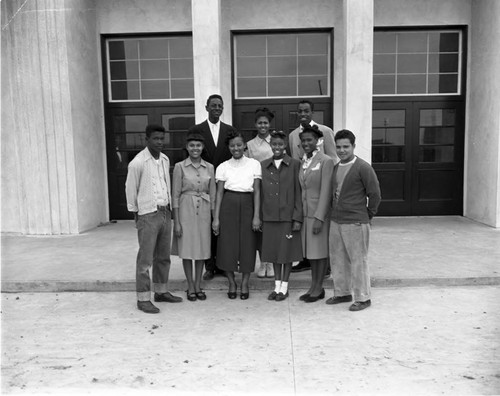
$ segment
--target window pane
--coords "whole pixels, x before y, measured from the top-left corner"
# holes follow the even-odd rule
[[[458,74],[429,74],[428,81],[429,87],[428,89],[429,93],[458,93]]]
[[[193,79],[182,79],[178,80],[171,80],[171,99],[183,99],[190,98],[194,97],[194,83]]]
[[[412,94],[425,93],[426,89],[426,75],[397,75],[397,94]]]
[[[382,162],[403,162],[405,161],[404,156],[404,147],[385,147],[384,150],[384,161]]]
[[[111,82],[112,100],[138,100],[140,95],[139,94],[139,81],[129,81],[127,82]]]
[[[372,143],[375,144],[397,145],[401,146],[405,144],[405,128],[374,128],[372,132]]]
[[[374,37],[374,53],[376,54],[387,53],[391,54],[396,53],[396,33],[386,32],[375,32]]]
[[[128,149],[143,148],[145,145],[145,132],[136,133],[122,134],[115,133],[115,144],[117,149],[121,150]]]
[[[243,97],[263,97],[267,96],[266,87],[266,78],[238,78],[237,82],[238,84],[238,96]]]
[[[295,76],[297,68],[297,59],[294,55],[293,57],[278,57],[268,58],[268,76]]]
[[[298,48],[299,54],[303,55],[316,54],[328,54],[328,36],[325,34],[298,34]]]
[[[166,99],[170,98],[169,91],[169,80],[158,80],[154,81],[141,81],[142,99]]]
[[[268,96],[296,96],[296,77],[270,77],[268,80]]]
[[[373,119],[372,123],[374,127],[405,127],[405,110],[374,110],[372,113],[372,117]]]
[[[427,54],[402,54],[398,55],[397,62],[397,69],[398,73],[426,73],[427,69]]]
[[[115,61],[110,63],[110,79],[114,80],[138,79],[139,73],[138,61]]]
[[[243,77],[257,77],[257,76],[261,77],[266,76],[266,57],[244,57],[242,58],[237,58],[237,70],[238,76]]]
[[[305,57],[301,55],[298,60],[298,75],[327,75],[328,69],[328,61],[326,56],[309,56]]]
[[[383,75],[373,75],[373,93],[378,95],[387,94],[395,94],[395,75],[389,75],[385,76]]]
[[[451,127],[427,127],[419,129],[419,144],[454,144],[455,132],[455,128]]]
[[[187,58],[192,59],[193,55],[192,48],[192,37],[174,37],[169,39],[169,43],[170,59],[181,58]]]
[[[167,114],[162,114],[162,124],[167,131],[178,130],[187,130],[195,124],[195,119],[194,114],[173,114],[175,115]]]
[[[459,32],[436,32],[434,33],[429,33],[429,52],[459,52]]]
[[[164,60],[153,60],[151,61],[140,61],[140,74],[142,79],[168,79],[169,75],[168,68],[168,61]]]
[[[113,117],[113,130],[115,133],[130,132],[144,132],[146,127],[148,123],[148,115],[118,115]]]
[[[236,38],[237,56],[266,56],[266,35],[261,35],[249,36],[243,35],[241,36],[237,36]]]
[[[193,70],[193,63],[192,59],[170,59],[170,78],[193,78],[194,73]]]
[[[421,146],[419,152],[419,162],[454,162],[454,146],[435,146],[431,147]]]
[[[149,39],[145,40],[139,40],[139,47],[140,55],[141,59],[164,59],[168,58],[168,39]]]
[[[425,109],[420,111],[420,126],[455,126],[456,111],[455,109]]]
[[[109,50],[109,54],[110,60],[138,59],[137,40],[128,40],[124,41],[108,41]]]
[[[458,67],[459,61],[458,54],[429,54],[429,73],[437,73],[442,72],[440,73],[451,72],[458,72]]]
[[[406,33],[398,33],[397,38],[397,45],[398,53],[427,53],[427,32],[418,33],[412,32]]]
[[[276,35],[271,35],[267,36],[268,40],[267,45],[267,55],[295,55],[297,51],[296,47],[297,45],[296,38],[296,34],[285,34],[283,35],[280,34]]]
[[[379,163],[383,162],[384,155],[384,151],[383,147],[380,147],[372,146],[372,162],[375,163]]]
[[[318,96],[323,95],[323,96],[328,94],[328,89],[327,82],[328,80],[326,74],[325,76],[307,77],[298,77],[298,90],[299,88],[298,96]],[[316,118],[316,111],[315,113],[315,120]]]
[[[374,55],[374,65],[373,72],[377,74],[394,74],[396,70],[396,55]]]

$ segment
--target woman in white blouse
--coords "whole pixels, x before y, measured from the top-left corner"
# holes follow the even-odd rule
[[[249,278],[255,267],[256,249],[256,233],[261,229],[260,212],[260,192],[261,164],[256,160],[244,156],[245,142],[241,133],[236,131],[228,134],[226,141],[232,158],[220,164],[216,171],[217,191],[212,229],[215,235],[219,235],[217,250],[217,267],[226,272],[229,284],[228,296],[231,300],[236,298],[237,286],[234,271],[242,272],[241,294],[240,298],[244,300],[249,298]]]

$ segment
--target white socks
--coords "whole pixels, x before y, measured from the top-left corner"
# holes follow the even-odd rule
[[[282,282],[278,280],[275,280],[275,287],[274,291],[277,293],[279,293],[281,288]]]
[[[281,282],[281,286],[279,292],[283,294],[283,295],[287,295],[286,294],[288,290],[288,282],[283,282],[285,281]]]

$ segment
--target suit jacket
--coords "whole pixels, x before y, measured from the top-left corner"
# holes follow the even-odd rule
[[[318,144],[319,151],[334,159],[335,164],[336,163],[340,162],[336,153],[336,147],[334,139],[334,132],[328,127],[324,125],[320,124],[316,124],[318,128],[323,134],[323,140],[321,144]],[[286,152],[289,152],[291,157],[296,159],[301,160],[304,154],[301,144],[299,136],[300,132],[300,126],[289,134],[289,150]]]
[[[194,133],[198,133],[204,137],[205,141],[205,147],[202,156],[204,160],[214,165],[214,169],[218,167],[218,165],[232,157],[230,152],[226,144],[225,140],[229,132],[235,130],[232,126],[226,124],[221,121],[217,145],[215,145],[209,124],[207,120],[190,128],[187,134]]]
[[[329,218],[331,208],[332,192],[332,182],[334,166],[335,165],[333,159],[319,151],[314,157],[310,165],[305,172],[301,167],[299,173],[299,180],[302,190],[303,213],[304,217],[315,218],[324,221]]]

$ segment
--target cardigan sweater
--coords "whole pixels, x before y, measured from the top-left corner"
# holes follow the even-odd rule
[[[336,177],[339,164],[335,166],[333,174],[332,205],[332,210],[331,219],[337,223],[342,224],[365,223],[369,223],[377,211],[381,200],[381,194],[378,180],[374,170],[367,162],[357,157],[345,177],[338,199],[335,199],[335,192],[337,188],[337,179]]]

